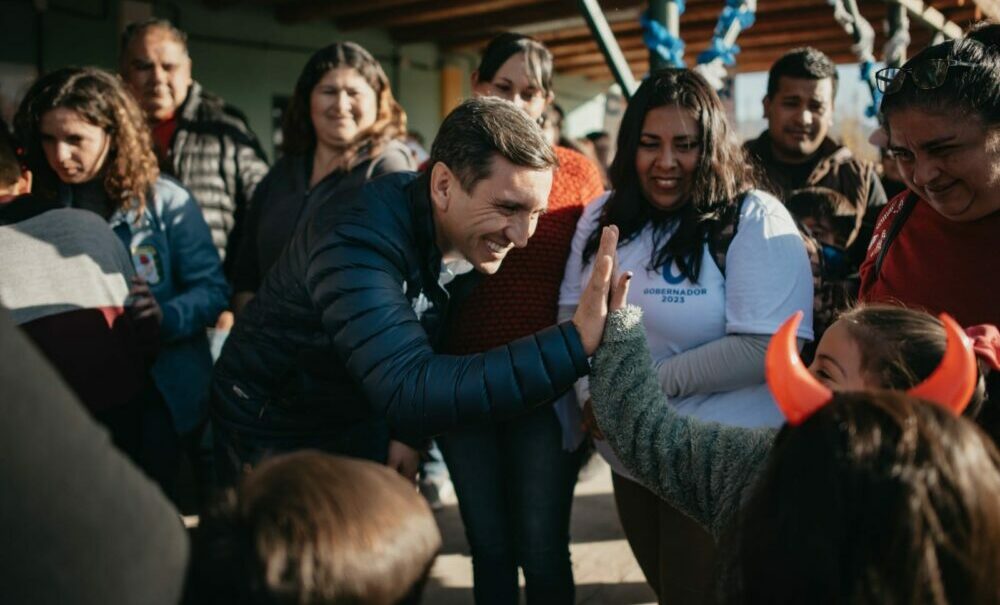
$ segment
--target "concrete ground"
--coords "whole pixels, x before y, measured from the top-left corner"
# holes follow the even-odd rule
[[[591,462],[598,465],[576,486],[571,525],[571,553],[575,577],[577,603],[592,605],[627,605],[655,603],[655,596],[647,585],[626,541],[617,517],[612,491],[610,471],[606,464],[598,459]],[[443,537],[443,549],[436,562],[426,589],[423,602],[429,605],[464,605],[473,603],[471,559],[457,505],[452,503],[435,514]]]

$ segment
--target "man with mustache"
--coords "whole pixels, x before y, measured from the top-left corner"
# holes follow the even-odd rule
[[[763,100],[764,114],[768,121],[768,129],[756,139],[746,143],[745,147],[758,164],[774,193],[785,201],[794,190],[806,187],[826,187],[842,193],[850,203],[837,209],[837,229],[842,246],[846,248],[852,272],[856,271],[865,255],[879,210],[886,204],[886,196],[873,164],[854,157],[850,150],[832,139],[828,133],[833,123],[834,103],[838,81],[836,66],[825,54],[813,48],[805,47],[791,50],[776,61],[769,70],[767,92]]]

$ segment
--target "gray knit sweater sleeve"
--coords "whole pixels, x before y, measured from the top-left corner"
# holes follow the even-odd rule
[[[606,437],[624,464],[637,480],[708,529],[717,539],[738,512],[747,489],[754,483],[768,453],[776,431],[772,429],[751,429],[708,423],[680,415],[668,404],[655,374],[641,320],[642,312],[638,307],[630,306],[609,315],[602,343],[594,357],[590,380],[591,394],[596,418]]]

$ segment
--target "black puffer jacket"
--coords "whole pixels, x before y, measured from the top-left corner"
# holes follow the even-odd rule
[[[178,124],[170,145],[169,157],[163,169],[187,187],[195,197],[211,230],[213,241],[228,270],[232,263],[227,260],[227,249],[234,253],[239,231],[236,221],[240,219],[254,192],[255,188],[269,170],[265,154],[242,112],[206,91],[195,81],[178,113]]]
[[[507,418],[556,398],[588,371],[587,359],[575,327],[567,322],[479,355],[449,356],[434,354],[449,303],[449,294],[439,283],[442,256],[436,247],[427,176],[397,172],[366,184],[357,199],[322,202],[304,223],[236,323],[215,369],[213,406],[214,420],[252,440],[253,434],[314,442],[317,436],[336,434],[373,418],[385,418],[395,438],[414,444],[428,437],[459,426]],[[448,287],[453,290],[467,279],[459,278]]]
[[[300,223],[304,221],[312,206],[324,200],[356,197],[359,189],[369,180],[390,173],[413,170],[416,166],[410,153],[403,143],[393,140],[388,143],[380,155],[366,160],[347,171],[339,170],[330,174],[314,185],[310,187],[313,159],[312,153],[305,156],[286,155],[279,160],[257,187],[244,219],[240,244],[231,278],[234,292],[256,292],[265,276],[281,255]]]

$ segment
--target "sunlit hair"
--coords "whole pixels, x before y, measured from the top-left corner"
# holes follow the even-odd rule
[[[705,242],[710,235],[732,223],[743,197],[755,184],[753,169],[727,120],[725,111],[714,89],[698,74],[686,69],[665,69],[650,73],[629,102],[620,126],[616,153],[609,172],[613,191],[602,210],[600,226],[617,225],[620,231],[619,246],[636,238],[649,223],[654,227],[653,248],[648,269],[655,270],[675,260],[682,274],[693,282],[697,281],[701,266]],[[689,112],[696,122],[701,150],[692,178],[689,197],[678,210],[669,212],[658,209],[644,198],[636,168],[636,157],[646,116],[651,110],[668,105],[675,105]],[[584,260],[588,262],[597,250],[601,228],[591,234],[584,252]],[[677,230],[667,239],[673,219],[679,219]]]
[[[528,77],[532,84],[545,93],[552,92],[553,55],[540,41],[525,35],[512,32],[506,32],[498,35],[491,40],[483,51],[477,71],[477,77],[480,82],[491,82],[503,65],[513,56],[517,54],[523,54]]]
[[[891,114],[910,107],[933,113],[941,113],[948,116],[965,115],[975,115],[980,117],[986,126],[1000,125],[1000,24],[983,23],[972,28],[964,38],[946,42],[926,48],[911,58],[903,67],[903,71],[926,69],[929,61],[948,60],[976,64],[972,67],[955,65],[948,68],[946,78],[942,85],[925,91],[914,85],[914,79],[907,75],[899,90],[884,96],[880,108],[882,123],[888,124],[887,119]]]
[[[26,149],[26,164],[35,174],[35,190],[38,195],[53,199],[57,197],[58,178],[43,153],[40,126],[42,118],[49,111],[62,108],[74,111],[85,121],[104,130],[110,138],[110,146],[103,169],[103,184],[111,205],[110,211],[120,210],[142,212],[149,200],[153,186],[159,175],[159,168],[152,147],[151,137],[143,114],[118,77],[100,69],[75,67],[57,70],[42,77],[34,83],[21,103],[15,118],[15,128]]]
[[[991,440],[966,418],[957,417],[943,407],[893,391],[842,393],[798,426],[785,426],[778,434],[768,460],[741,513],[738,533],[738,564],[731,601],[740,603],[983,604],[1000,602],[1000,586],[995,577],[1000,564],[1000,457]]]
[[[338,42],[319,50],[310,57],[299,76],[282,125],[282,149],[288,154],[303,155],[314,152],[317,142],[316,131],[312,122],[310,108],[312,91],[329,71],[342,67],[354,69],[376,93],[377,113],[375,123],[361,132],[345,152],[348,166],[365,146],[370,157],[377,156],[390,140],[405,140],[407,124],[406,113],[395,99],[391,90],[390,83],[380,63],[363,47],[353,42]]]
[[[430,152],[430,167],[442,162],[457,177],[464,191],[471,193],[479,182],[490,177],[498,156],[514,165],[540,171],[556,169],[559,160],[546,140],[540,126],[513,103],[498,97],[473,97],[460,104],[444,119],[432,144]]]
[[[843,312],[837,320],[846,323],[847,331],[857,344],[861,357],[860,367],[870,381],[886,389],[905,390],[913,387],[929,377],[942,361],[946,347],[946,333],[941,320],[925,312],[893,305],[875,304],[860,304]],[[982,407],[985,397],[985,386],[981,376],[979,384],[963,414],[969,417],[975,417]]]
[[[261,463],[205,518],[195,543],[189,595],[192,601],[216,604],[387,605],[417,602],[442,540],[429,506],[409,482],[384,465],[311,451],[280,455]]]
[[[819,186],[811,186],[798,189],[791,192],[785,203],[793,216],[812,216],[831,220],[847,209],[853,207],[845,195],[831,188]]]

